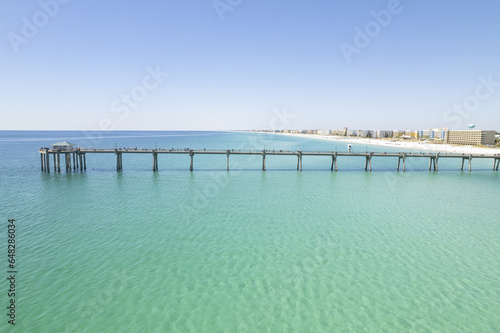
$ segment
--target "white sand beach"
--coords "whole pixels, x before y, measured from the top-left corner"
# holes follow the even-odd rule
[[[400,148],[403,150],[416,150],[438,152],[456,153],[463,154],[478,154],[493,155],[500,154],[500,148],[477,147],[473,146],[467,146],[444,144],[421,141],[407,141],[395,139],[380,139],[364,138],[335,136],[330,136],[307,134],[283,133],[272,133],[276,134],[297,136],[315,139],[329,140],[348,143],[355,145],[359,145],[382,146]]]

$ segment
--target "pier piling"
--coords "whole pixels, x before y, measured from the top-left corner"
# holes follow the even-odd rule
[[[337,171],[337,152],[335,152],[332,156],[331,167],[331,171],[333,171],[334,170],[334,166],[335,166],[335,171]]]
[[[117,163],[116,165],[117,171],[121,171],[122,169],[122,153],[117,151],[116,149],[115,152],[117,159]]]
[[[66,172],[71,172],[71,158],[70,153],[66,152],[65,154],[65,158]]]
[[[337,153],[334,153],[334,155],[332,155],[331,170],[332,172],[334,169],[334,165],[335,167],[335,171],[337,171]]]
[[[45,158],[45,168],[46,172],[50,173],[50,154],[48,149],[46,149]]]
[[[227,170],[228,172],[230,167],[229,166],[229,162],[230,150],[227,150]]]
[[[153,171],[158,171],[158,155],[156,151],[157,150],[153,150]]]
[[[429,168],[429,170],[430,172],[432,168],[433,170],[434,171],[438,171],[438,165],[437,163],[439,154],[435,155],[437,156],[431,156],[430,159]]]
[[[79,151],[78,155],[79,157],[80,171],[83,171],[83,157],[81,152]]]
[[[193,164],[194,154],[192,150],[190,152],[191,161],[190,164],[190,171],[193,171]]]
[[[262,154],[263,156],[263,161],[262,170],[265,171],[266,171],[266,154],[265,149]]]
[[[400,163],[402,159],[403,162],[403,171],[405,171],[405,167],[406,153],[401,154],[403,155],[398,155],[397,171],[401,170],[400,169]]]
[[[369,155],[365,155],[365,171],[367,171],[368,170],[368,166],[369,166],[369,171],[372,171],[372,165],[371,161],[372,153],[367,154]]]

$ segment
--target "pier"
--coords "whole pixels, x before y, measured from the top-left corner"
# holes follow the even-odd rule
[[[365,157],[364,171],[372,171],[372,158],[397,158],[396,171],[406,171],[406,158],[429,158],[429,170],[438,171],[439,159],[461,159],[460,171],[464,169],[465,160],[468,162],[468,170],[472,171],[472,159],[493,159],[493,170],[499,171],[500,161],[500,155],[437,153],[391,152],[367,152],[363,153],[328,151],[308,151],[268,150],[236,150],[232,149],[222,150],[190,149],[144,149],[130,148],[102,149],[74,148],[69,149],[60,149],[40,148],[41,171],[50,173],[51,167],[50,162],[52,154],[54,172],[61,172],[61,156],[62,154],[66,172],[79,171],[85,171],[87,167],[86,154],[114,154],[116,158],[116,171],[123,171],[122,154],[152,154],[152,171],[159,171],[158,155],[165,154],[181,154],[190,156],[190,171],[194,171],[194,155],[226,155],[228,172],[230,168],[230,155],[254,155],[262,157],[262,170],[266,171],[266,156],[297,156],[297,170],[302,171],[302,157],[319,156],[331,158],[330,171],[338,171],[338,158]]]

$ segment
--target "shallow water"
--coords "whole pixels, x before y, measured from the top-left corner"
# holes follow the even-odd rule
[[[5,316],[0,328],[18,332],[328,332],[336,331],[405,332],[496,332],[500,321],[500,230],[498,202],[499,173],[491,170],[492,161],[474,161],[473,172],[459,170],[459,160],[440,161],[440,172],[428,172],[428,160],[408,161],[406,173],[394,171],[398,159],[374,159],[373,172],[364,172],[364,158],[339,158],[339,172],[330,172],[330,158],[304,157],[304,172],[296,171],[296,157],[267,156],[267,172],[261,171],[261,156],[231,156],[231,171],[226,172],[226,156],[195,156],[195,172],[189,172],[189,156],[159,156],[160,172],[151,172],[152,156],[123,156],[124,171],[115,172],[116,157],[108,155],[87,156],[87,172],[45,174],[40,171],[38,148],[63,139],[81,146],[100,147],[226,148],[312,150],[343,150],[346,144],[285,136],[238,133],[175,132],[126,132],[94,133],[92,139],[79,132],[0,132],[1,219],[15,218],[17,226],[17,315],[15,328],[7,327]],[[382,147],[354,146],[355,151],[388,150]],[[3,305],[8,303],[6,280],[1,284]],[[7,230],[2,228],[0,244],[7,245]]]

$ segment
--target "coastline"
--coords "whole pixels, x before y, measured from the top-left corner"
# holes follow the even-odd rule
[[[381,139],[365,138],[351,137],[318,135],[308,134],[284,133],[265,132],[265,133],[274,134],[287,135],[308,138],[323,140],[328,140],[347,143],[374,146],[383,146],[397,148],[426,151],[451,153],[468,154],[478,154],[493,155],[500,154],[500,148],[493,148],[470,146],[465,146],[445,144],[439,144],[422,142],[408,141],[393,141]]]

